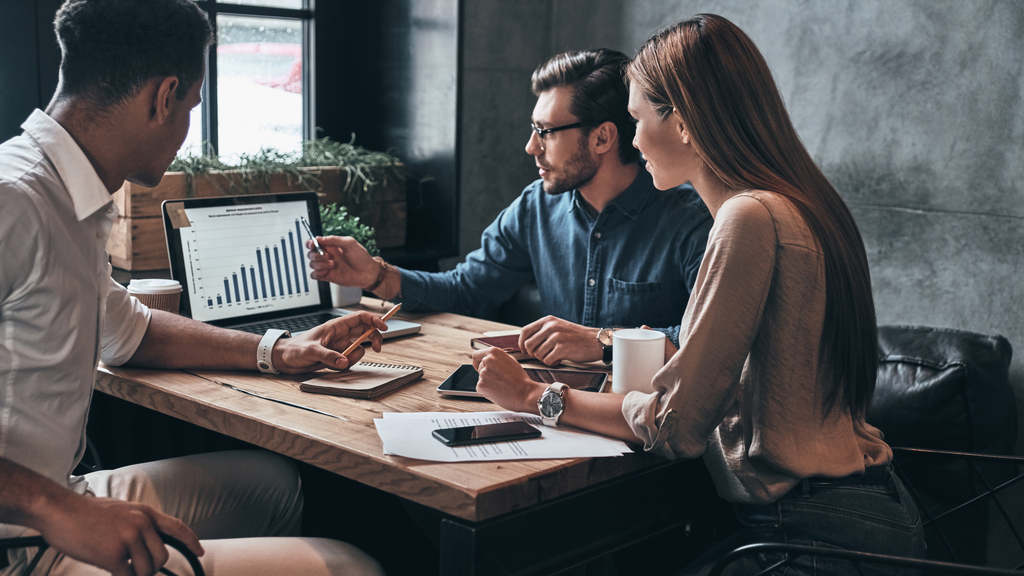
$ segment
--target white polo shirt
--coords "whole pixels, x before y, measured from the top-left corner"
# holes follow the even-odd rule
[[[82,493],[86,483],[70,477],[85,449],[85,428],[99,359],[116,366],[132,357],[149,325],[150,311],[110,278],[110,266],[105,247],[117,211],[107,190],[81,148],[58,123],[38,109],[21,126],[26,132],[0,145],[0,455]]]

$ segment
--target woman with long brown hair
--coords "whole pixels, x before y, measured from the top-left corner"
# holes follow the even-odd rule
[[[556,401],[546,386],[530,381],[517,363],[495,348],[474,355],[483,394],[504,408],[538,413],[540,403],[560,410],[553,420],[643,444],[645,449],[673,458],[703,457],[722,497],[734,504],[744,530],[729,546],[751,541],[789,542],[908,556],[922,555],[924,546],[919,514],[891,469],[892,452],[879,431],[864,420],[873,393],[877,367],[877,330],[865,248],[851,213],[804,148],[792,124],[768,65],[750,38],[725,18],[703,13],[673,26],[648,40],[625,71],[630,85],[629,111],[638,122],[634,144],[642,152],[658,189],[691,182],[715,218],[698,278],[681,323],[680,347],[653,380],[654,393],[632,392],[624,396],[567,390]],[[815,574],[809,560],[785,573]],[[851,565],[836,564],[824,573],[857,572]],[[772,558],[759,558],[763,568]]]

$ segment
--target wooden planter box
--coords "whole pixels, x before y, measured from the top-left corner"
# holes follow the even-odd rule
[[[160,209],[162,201],[189,198],[185,173],[167,172],[158,186],[149,188],[127,182],[113,196],[120,213],[112,228],[107,247],[113,267],[134,271],[168,269],[169,265]],[[363,222],[375,228],[377,244],[381,248],[401,247],[406,243],[407,202],[404,182],[389,182],[368,206],[357,212],[349,205],[349,211],[361,217]],[[239,171],[225,171],[196,176],[194,180],[194,193],[191,197],[213,197],[226,195],[245,188]],[[320,204],[337,203],[344,206],[342,188],[348,175],[339,168],[308,169],[321,181]],[[298,192],[306,191],[302,184],[285,174],[276,174],[270,180],[269,185],[260,183],[248,191],[252,194]]]

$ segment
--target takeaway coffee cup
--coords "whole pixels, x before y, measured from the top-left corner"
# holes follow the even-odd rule
[[[613,332],[612,391],[622,395],[635,390],[647,393],[653,392],[652,381],[655,374],[664,366],[665,344],[665,333],[644,329],[624,329]]]
[[[179,313],[180,298],[182,287],[178,281],[167,279],[132,279],[127,288],[129,293],[150,308],[175,313]]]

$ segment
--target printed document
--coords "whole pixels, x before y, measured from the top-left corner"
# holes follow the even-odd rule
[[[383,418],[374,420],[378,433],[382,439],[385,454],[442,462],[481,461],[619,456],[632,451],[624,442],[574,428],[561,426],[556,428],[544,426],[537,415],[504,411],[499,412],[450,413],[446,412],[404,413],[384,413]],[[433,430],[438,429],[500,423],[511,421],[525,421],[542,431],[542,437],[536,439],[452,447],[444,445],[432,436]]]

